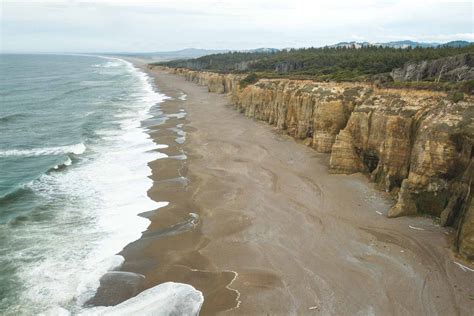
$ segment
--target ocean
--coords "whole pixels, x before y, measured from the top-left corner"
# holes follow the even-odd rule
[[[147,191],[151,186],[149,162],[162,156],[141,122],[150,117],[149,111],[166,97],[155,91],[150,78],[130,63],[121,59],[75,55],[0,55],[0,306],[0,315],[31,315],[59,309],[64,312],[75,314],[88,312],[82,305],[94,295],[103,273],[122,264],[123,258],[117,255],[124,246],[140,237],[149,224],[148,220],[136,215],[164,206],[165,202],[157,203],[148,198]]]

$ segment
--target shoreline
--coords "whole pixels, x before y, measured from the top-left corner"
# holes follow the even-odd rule
[[[169,98],[149,111],[153,117],[142,122],[157,146],[157,151],[167,156],[148,163],[153,172],[150,177],[153,181],[153,185],[148,192],[148,196],[156,202],[166,202],[170,204],[156,210],[139,214],[150,220],[150,224],[140,239],[127,245],[119,254],[125,258],[124,264],[117,270],[132,274],[121,278],[109,278],[102,282],[97,295],[90,303],[94,305],[115,305],[133,296],[142,291],[166,282],[173,282],[189,284],[203,293],[206,298],[204,305],[201,310],[201,314],[213,314],[220,311],[232,308],[236,303],[237,291],[228,288],[235,278],[235,273],[230,271],[216,271],[207,258],[199,254],[199,250],[207,242],[200,230],[200,214],[193,202],[193,197],[188,187],[192,176],[188,175],[187,162],[190,158],[184,142],[187,122],[184,104],[186,97],[180,89],[176,89],[161,82],[157,91]],[[135,60],[125,59],[146,73],[144,66]],[[143,282],[137,279],[137,275],[145,277]],[[113,289],[119,286],[125,287],[117,291]]]
[[[158,150],[170,157],[151,162],[153,186],[147,194],[155,201],[169,201],[169,205],[156,211],[141,214],[152,221],[141,239],[128,245],[120,254],[126,259],[120,270],[143,274],[145,279],[144,289],[168,281],[190,284],[205,294],[201,315],[213,314],[227,310],[226,314],[297,313],[323,312],[332,314],[365,312],[384,313],[410,312],[422,314],[468,313],[474,306],[469,296],[473,291],[472,272],[464,271],[454,263],[447,250],[448,244],[443,230],[427,218],[384,218],[390,205],[385,194],[377,190],[360,174],[351,176],[329,175],[327,168],[328,155],[320,154],[275,131],[266,124],[246,118],[231,108],[225,95],[209,94],[205,88],[186,81],[182,77],[153,70],[145,69],[155,80],[158,91],[172,98],[160,104],[161,113],[151,113],[155,117],[144,122],[150,130],[150,134],[157,144],[167,144],[168,148]],[[186,140],[181,144],[182,132],[186,132]]]

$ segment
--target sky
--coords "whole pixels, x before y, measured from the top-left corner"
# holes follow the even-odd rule
[[[302,0],[131,0],[0,0],[0,52],[144,52],[177,50],[190,47],[212,49],[247,49],[263,47],[272,47],[276,48],[322,46],[344,41],[382,42],[400,40],[411,40],[427,42],[446,42],[452,40],[463,40],[474,41],[474,1],[400,0],[334,0],[330,1]]]

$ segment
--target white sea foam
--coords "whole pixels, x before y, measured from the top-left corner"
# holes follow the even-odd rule
[[[72,159],[71,161],[70,157],[67,157],[65,161],[62,163],[55,166],[54,169],[56,169],[56,170],[62,167],[64,167],[72,165]]]
[[[66,166],[70,166],[72,164],[72,160],[68,157],[64,163],[62,163]]]
[[[41,242],[33,243],[25,251],[17,253],[15,260],[30,262],[34,259],[41,257],[31,264],[25,264],[20,267],[18,273],[26,290],[18,305],[27,304],[38,310],[68,311],[73,314],[89,311],[82,308],[83,304],[93,296],[99,285],[100,277],[109,270],[121,265],[123,258],[117,255],[127,244],[138,239],[149,224],[149,220],[137,214],[165,206],[168,202],[153,202],[146,194],[152,184],[148,162],[167,155],[154,151],[157,147],[142,127],[140,122],[150,117],[148,111],[155,104],[163,100],[164,96],[155,92],[147,76],[128,62],[114,59],[105,63],[104,67],[125,67],[130,74],[139,80],[140,85],[129,106],[116,117],[122,129],[102,131],[102,142],[87,145],[87,157],[72,167],[60,172],[46,174],[28,186],[43,199],[56,203],[58,199],[65,201],[65,206],[55,214],[50,224],[34,223],[25,228],[31,236],[39,236]],[[174,285],[170,287],[161,287],[143,295],[140,299],[150,303],[155,296],[155,301],[171,302],[182,294],[197,293],[187,288],[183,293],[183,285]],[[32,150],[0,152],[4,155],[80,154],[85,152],[86,147],[83,143],[70,146],[41,148]],[[190,310],[202,304],[202,300],[191,304]],[[166,306],[161,306],[160,310],[165,310]]]
[[[82,143],[72,145],[64,146],[49,147],[29,149],[14,149],[4,150],[0,151],[0,156],[6,157],[7,156],[33,156],[50,155],[67,154],[69,153],[78,155],[84,153],[87,147]]]
[[[134,297],[115,306],[107,307],[97,307],[86,309],[78,314],[80,316],[126,316],[131,315],[152,316],[165,316],[172,315],[193,316],[198,315],[204,300],[202,293],[190,285],[181,283],[168,282],[156,286],[146,290]],[[52,307],[40,316],[68,316],[72,314],[69,311],[60,307]]]
[[[102,65],[100,66],[104,68],[118,67],[123,66],[123,64],[125,61],[117,59],[113,59],[115,60],[111,60],[106,63]]]
[[[187,97],[187,95],[185,93],[181,92],[179,97],[178,98],[179,100],[186,101]]]
[[[204,299],[202,293],[190,285],[181,283],[167,282],[144,291],[138,295],[118,305],[110,307],[99,307],[86,311],[81,315],[89,315],[106,316],[110,315],[123,316],[128,315],[159,316],[176,315],[191,316],[198,315]]]

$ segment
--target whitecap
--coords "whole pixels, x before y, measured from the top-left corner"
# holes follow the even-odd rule
[[[105,316],[112,315],[116,316],[135,315],[141,315],[145,316],[150,315],[160,316],[175,315],[191,316],[198,315],[204,300],[202,293],[190,285],[181,283],[167,282],[148,289],[120,304],[110,307],[99,307],[84,311],[81,315],[90,315]]]
[[[87,156],[72,167],[60,173],[56,172],[45,174],[27,186],[39,196],[48,201],[63,199],[67,202],[64,209],[56,213],[53,225],[42,226],[35,224],[28,228],[28,233],[32,236],[39,236],[40,242],[31,244],[27,250],[18,254],[17,260],[31,260],[37,253],[41,253],[42,259],[30,265],[25,265],[19,269],[18,273],[26,289],[20,301],[38,311],[44,311],[56,306],[60,306],[71,313],[76,314],[84,310],[83,304],[94,295],[99,285],[101,276],[122,263],[123,258],[116,255],[129,243],[139,239],[150,223],[148,219],[138,216],[138,214],[165,206],[168,202],[155,202],[148,197],[147,192],[151,185],[149,161],[168,156],[156,151],[166,145],[156,145],[140,123],[150,117],[149,109],[166,97],[154,91],[149,77],[129,63],[121,60],[113,61],[126,68],[129,74],[138,80],[137,91],[130,93],[130,101],[124,107],[121,115],[114,115],[120,128],[114,130],[105,128],[99,131],[100,141],[87,144]],[[20,150],[0,151],[0,155],[32,156],[58,154],[77,155],[85,152],[86,146],[81,143],[73,145]],[[68,159],[63,164],[68,165]]]
[[[118,59],[115,61],[109,61],[102,65],[101,66],[101,67],[106,68],[118,67],[123,65],[123,64],[120,59],[119,61]]]
[[[57,170],[63,167],[66,167],[72,165],[72,161],[69,156],[68,156],[64,162],[55,166],[54,167],[53,169]]]
[[[85,152],[86,146],[82,143],[72,145],[64,146],[48,147],[29,149],[11,149],[0,151],[0,157],[15,156],[34,156],[51,155],[68,154],[72,154],[79,155]]]

